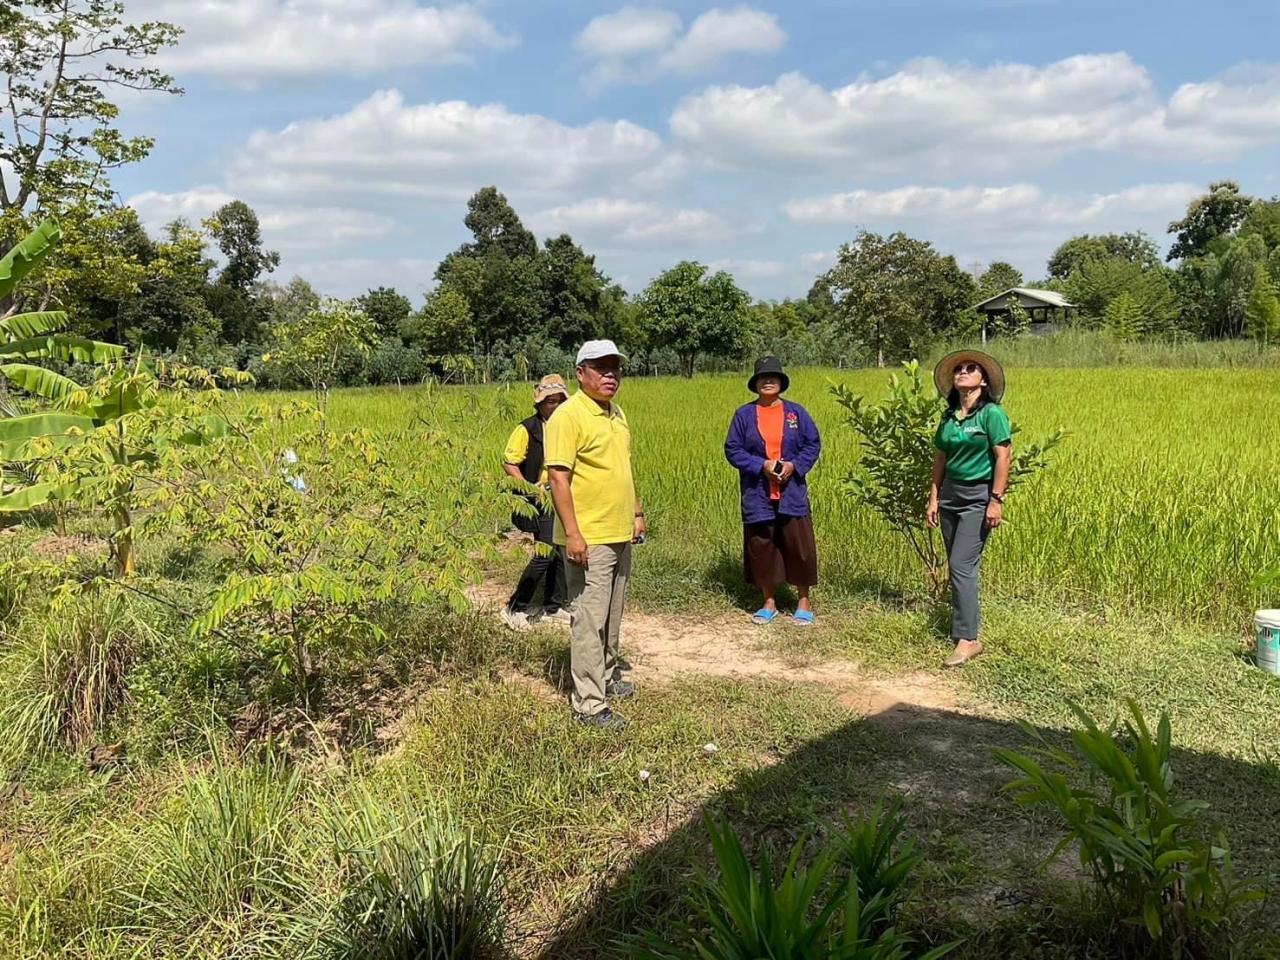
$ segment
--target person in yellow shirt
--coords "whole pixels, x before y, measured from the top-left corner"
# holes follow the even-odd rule
[[[534,536],[535,549],[502,613],[503,621],[514,630],[529,630],[532,621],[543,618],[563,622],[569,622],[569,615],[565,607],[565,584],[562,572],[562,560],[553,544],[554,517],[552,513],[542,509],[539,498],[527,494],[525,499],[540,510],[536,518],[513,514],[512,521],[516,528]],[[567,387],[560,375],[547,375],[534,387],[533,398],[535,413],[514,428],[504,450],[504,471],[515,480],[547,489],[548,479],[544,459],[544,428],[551,415],[568,397]],[[540,586],[544,585],[544,604],[536,610],[530,608]],[[539,551],[537,544],[544,545],[543,551]]]
[[[575,371],[580,390],[560,406],[546,425],[545,455],[556,518],[553,540],[563,548],[571,619],[572,706],[576,720],[607,729],[620,729],[626,722],[611,710],[608,702],[633,696],[635,686],[622,678],[619,650],[620,629],[634,543],[642,543],[646,534],[645,515],[635,492],[630,455],[630,430],[624,412],[613,402],[621,381],[624,358],[611,340],[587,341],[578,352]]]

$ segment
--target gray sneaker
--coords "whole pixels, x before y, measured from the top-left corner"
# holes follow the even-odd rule
[[[605,730],[621,730],[627,726],[627,721],[608,708],[594,715],[575,713],[574,718],[575,722]]]
[[[605,690],[607,698],[615,700],[623,700],[631,698],[635,693],[635,685],[629,681],[618,679],[607,682]]]
[[[571,624],[571,614],[566,608],[557,608],[547,607],[543,609],[542,620],[567,625]]]
[[[503,608],[500,615],[502,620],[506,626],[512,630],[520,632],[528,631],[532,629],[532,625],[526,612],[514,612],[508,608]]]

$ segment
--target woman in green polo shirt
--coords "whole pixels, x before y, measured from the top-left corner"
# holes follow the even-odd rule
[[[957,646],[945,665],[957,667],[983,652],[979,631],[978,576],[983,547],[990,532],[1001,524],[1003,500],[1008,485],[1011,457],[1011,429],[1008,417],[999,404],[1005,389],[1005,375],[997,360],[980,351],[962,350],[944,357],[934,369],[934,382],[940,394],[947,398],[947,407],[934,437],[935,452],[927,517],[928,525],[941,528],[947,554],[951,592],[952,618],[951,634]]]

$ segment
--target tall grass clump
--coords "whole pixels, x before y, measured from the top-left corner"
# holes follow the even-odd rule
[[[134,886],[126,895],[130,925],[137,932],[164,940],[174,935],[188,942],[240,944],[279,939],[298,928],[298,907],[305,899],[304,841],[298,825],[301,785],[300,772],[275,761],[233,764],[216,757],[211,769],[188,779],[170,816],[153,821],[141,832],[134,849]]]
[[[151,638],[151,629],[129,601],[120,596],[94,594],[60,602],[55,609],[28,614],[12,633],[5,633],[0,650],[0,730],[4,731],[0,760],[10,763],[63,746],[75,749],[88,745],[101,731],[113,714],[128,702],[127,674]]]
[[[733,830],[725,823],[707,822],[719,874],[715,879],[704,875],[689,902],[693,921],[673,943],[649,934],[632,948],[632,960],[753,960],[770,957],[798,960],[902,960],[913,955],[911,938],[894,927],[893,919],[906,894],[909,874],[919,862],[912,849],[895,856],[894,841],[902,829],[895,808],[886,815],[879,808],[873,818],[848,827],[844,837],[837,837],[806,865],[801,863],[808,838],[798,840],[777,877],[767,850],[761,852],[758,865],[753,868]],[[957,946],[949,943],[920,955],[920,960],[937,960]]]
[[[336,851],[340,874],[338,901],[321,927],[325,955],[346,960],[484,960],[504,956],[504,876],[499,849],[484,842],[475,832],[458,824],[446,811],[431,809],[415,814],[408,798],[393,805],[362,789],[344,818],[335,823]]]
[[[1095,367],[1138,366],[1176,368],[1241,367],[1280,367],[1280,349],[1261,350],[1250,340],[1221,340],[1209,341],[1153,338],[1136,341],[1117,340],[1100,330],[1065,329],[1043,336],[1002,337],[993,339],[984,347],[975,339],[963,338],[938,343],[929,351],[928,358],[932,363],[954,350],[965,348],[986,349],[1005,364],[1020,367]]]

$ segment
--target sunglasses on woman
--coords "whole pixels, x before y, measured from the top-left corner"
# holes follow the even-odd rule
[[[954,370],[954,374],[968,374],[981,372],[982,368],[977,363],[963,363],[956,366]]]

